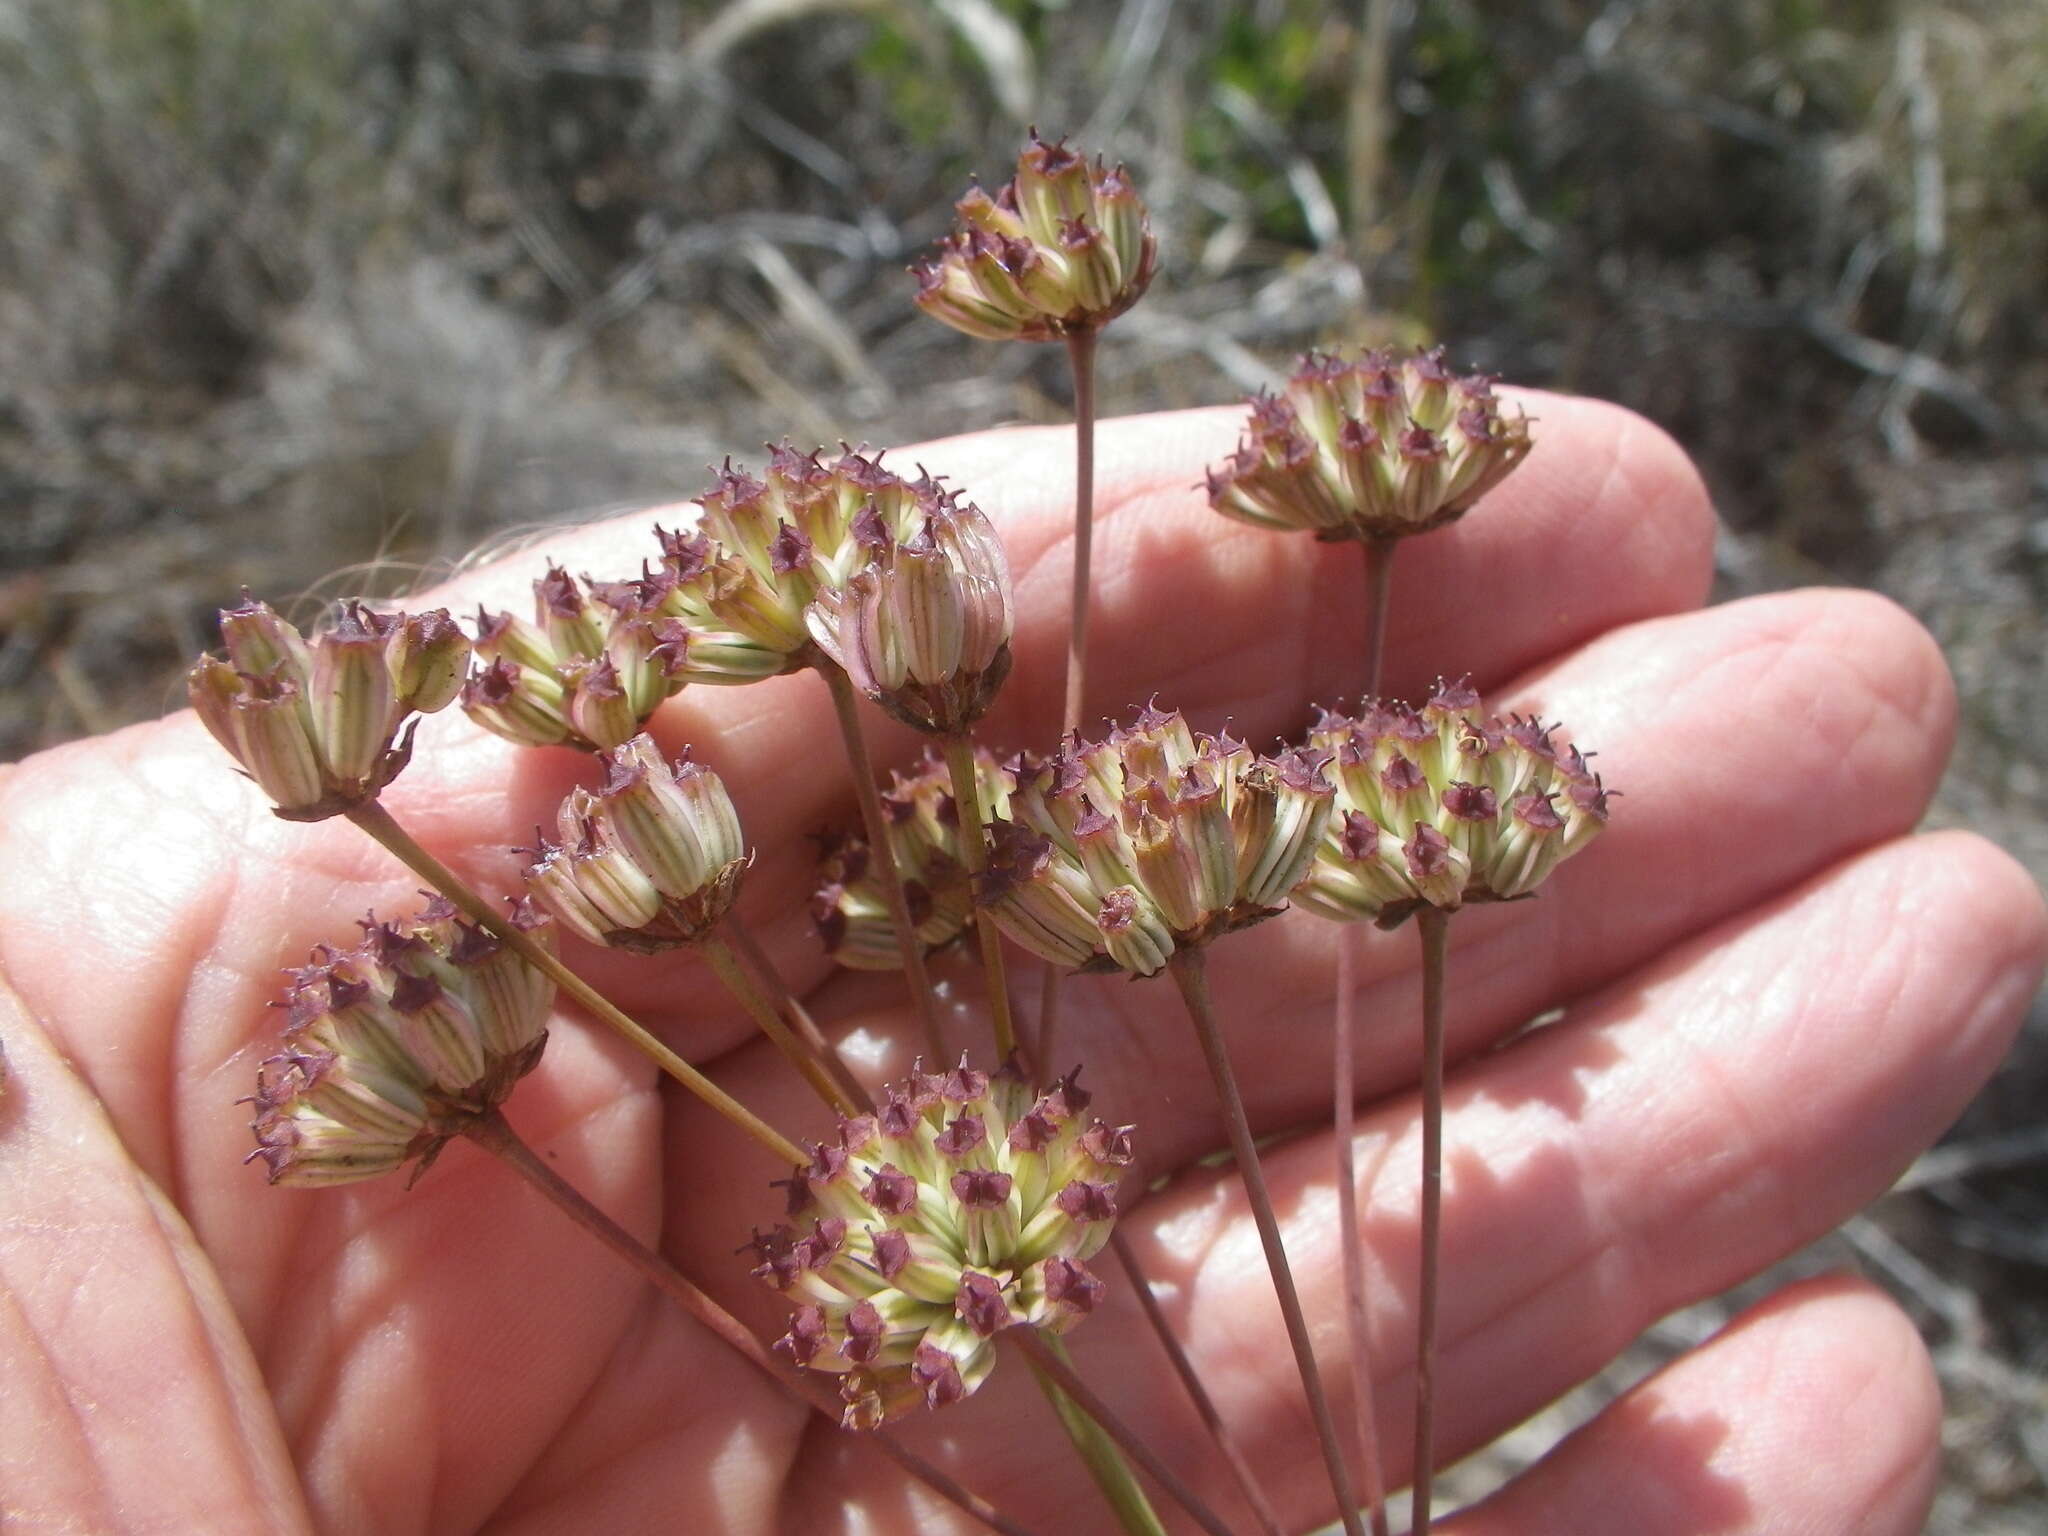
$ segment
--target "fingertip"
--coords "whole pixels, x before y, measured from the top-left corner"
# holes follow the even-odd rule
[[[1626,1393],[1501,1492],[1442,1527],[1446,1536],[1502,1536],[1529,1530],[1567,1530],[1591,1536],[1695,1536],[1724,1531],[1756,1536],[1886,1536],[1919,1531],[1931,1503],[1938,1466],[1941,1398],[1931,1359],[1909,1320],[1881,1290],[1853,1277],[1829,1276],[1795,1285],[1744,1314],[1711,1340]]]
[[[1587,515],[1602,516],[1626,566],[1655,585],[1660,600],[1654,612],[1700,607],[1711,588],[1719,523],[1706,482],[1691,456],[1667,430],[1628,408],[1597,399],[1532,390],[1514,392],[1535,420],[1535,447],[1517,476],[1524,498],[1560,519],[1562,532]],[[1559,445],[1548,455],[1542,451],[1546,443]]]

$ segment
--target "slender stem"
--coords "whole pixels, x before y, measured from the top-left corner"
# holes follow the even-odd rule
[[[795,1383],[747,1328],[688,1279],[583,1196],[520,1139],[499,1111],[493,1110],[471,1123],[464,1134],[511,1167],[576,1223],[762,1373],[785,1395],[829,1419],[832,1415]],[[992,1505],[898,1443],[884,1431],[860,1436],[944,1499],[1005,1536],[1030,1536],[1028,1530],[1000,1514]]]
[[[1137,1436],[1082,1379],[1062,1354],[1049,1347],[1028,1324],[1006,1329],[1002,1336],[1068,1397],[1212,1536],[1231,1536],[1231,1532],[1198,1495]]]
[[[1383,1469],[1380,1462],[1365,1296],[1364,1258],[1358,1219],[1354,1138],[1355,1122],[1353,1047],[1358,933],[1351,924],[1337,925],[1336,997],[1333,1024],[1334,1139],[1339,1239],[1342,1248],[1346,1323],[1357,1432],[1362,1458],[1365,1498],[1373,1536],[1388,1536]]]
[[[898,941],[899,951],[935,1067],[942,1067],[947,1053],[937,1003],[911,915],[860,721],[855,690],[844,669],[822,657],[817,666],[829,686],[853,777],[873,868],[877,871]]]
[[[1027,1360],[1037,1385],[1058,1418],[1070,1442],[1128,1536],[1166,1536],[1166,1530],[1129,1465],[1107,1433],[1033,1361]],[[1055,1339],[1048,1345],[1067,1361],[1063,1345]]]
[[[1346,1328],[1366,1500],[1373,1536],[1387,1536],[1389,1527],[1378,1438],[1365,1299],[1364,1257],[1358,1222],[1355,1138],[1354,1024],[1358,935],[1348,924],[1337,929],[1336,997],[1333,1021],[1334,1140],[1340,1241],[1342,1245]],[[1393,561],[1398,541],[1375,536],[1362,542],[1366,593],[1365,698],[1380,695]]]
[[[354,805],[346,814],[357,825],[476,922],[549,977],[587,1011],[622,1034],[681,1085],[787,1165],[800,1166],[810,1161],[806,1153],[711,1081],[605,998],[527,933],[506,920],[466,884],[418,844],[376,800]]]
[[[1120,1227],[1114,1227],[1108,1243],[1130,1280],[1132,1291],[1199,1416],[1203,1420],[1248,1506],[1267,1536],[1283,1536],[1279,1519],[1256,1479],[1249,1462],[1223,1418],[1166,1317],[1134,1248]]]
[[[962,858],[971,880],[980,874],[986,864],[986,823],[982,812],[971,741],[965,734],[946,738],[943,743],[959,825]],[[988,987],[991,1021],[998,1060],[1007,1060],[1017,1049],[999,930],[985,915],[979,915],[975,924]]]
[[[1367,625],[1365,656],[1365,686],[1367,699],[1377,697],[1381,690],[1382,668],[1388,617],[1392,567],[1397,541],[1390,538],[1377,537],[1364,540],[1361,544],[1365,564]]]
[[[743,1006],[758,1027],[828,1106],[848,1118],[860,1113],[856,1101],[845,1093],[821,1061],[794,1033],[748,973],[731,946],[715,930],[700,941],[698,946],[723,985]]]
[[[831,1074],[836,1085],[857,1106],[868,1096],[832,1043],[824,1035],[803,1004],[795,997],[770,957],[735,909],[728,912],[722,921],[722,933],[745,962],[753,977],[776,1007],[782,1019]]]
[[[1177,950],[1169,966],[1186,1004],[1220,1100],[1224,1121],[1265,1253],[1274,1286],[1329,1475],[1331,1487],[1347,1536],[1365,1536],[1345,1463],[1255,1143],[1213,1005],[1201,947]]]
[[[1076,444],[1075,529],[1063,733],[1077,729],[1083,713],[1090,609],[1094,475],[1095,373],[1096,333],[1092,330],[1069,335],[1067,345],[1073,383]]]
[[[1068,654],[1062,721],[1062,737],[1078,731],[1084,711],[1088,635],[1092,592],[1092,549],[1094,486],[1095,389],[1096,332],[1088,331],[1068,336],[1067,345],[1074,396],[1075,432],[1075,528]],[[1057,1034],[1063,977],[1057,968],[1047,968],[1042,977],[1034,1053],[1043,1070],[1049,1070]]]
[[[1426,1536],[1430,1528],[1433,1473],[1433,1425],[1442,1192],[1441,1176],[1444,1061],[1444,1006],[1449,914],[1426,905],[1416,914],[1423,953],[1423,1001],[1424,1023],[1422,1177],[1421,1186],[1421,1261],[1411,1525],[1413,1536]]]
[[[1032,1050],[1033,1058],[1043,1075],[1052,1072],[1051,1062],[1058,1032],[1063,975],[1059,966],[1047,962],[1041,973],[1038,1020]]]

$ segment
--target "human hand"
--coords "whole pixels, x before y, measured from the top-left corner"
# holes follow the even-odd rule
[[[1703,611],[1713,524],[1697,479],[1665,438],[1611,407],[1544,397],[1531,461],[1462,524],[1402,550],[1389,632],[1389,692],[1469,671],[1491,704],[1559,715],[1624,795],[1609,832],[1528,902],[1468,913],[1453,924],[1439,1446],[1450,1455],[1482,1442],[1600,1366],[1655,1316],[1758,1271],[1869,1200],[1949,1122],[1996,1062],[2038,980],[2045,940],[2039,894],[2009,860],[1968,835],[1909,836],[1943,765],[1953,704],[1942,660],[1910,619],[1865,593],[1802,592]],[[0,778],[0,1033],[13,1075],[0,1109],[1,1488],[23,1524],[182,1529],[941,1529],[945,1517],[853,1438],[825,1432],[475,1149],[453,1146],[421,1183],[271,1191],[240,1161],[255,1061],[273,1049],[278,972],[367,908],[409,910],[416,882],[350,826],[278,823],[188,714],[38,756]],[[1923,1351],[1902,1315],[1868,1289],[1833,1281],[1790,1292],[1657,1376],[1489,1504],[1441,1527],[1446,1532],[1916,1531],[1932,1487],[1939,1407]],[[1259,742],[1356,690],[1359,572],[1349,552],[1228,524],[1192,488],[1235,437],[1237,411],[1202,411],[1107,424],[1101,442],[1092,706],[1107,713],[1151,696]],[[1179,1176],[1123,1218],[1192,1353],[1292,1524],[1331,1516],[1278,1314],[1235,1179],[1192,1162],[1222,1143],[1211,1092],[1170,987],[1094,978],[1070,983],[1061,1038],[1109,1117],[1139,1126],[1140,1177]],[[771,1333],[777,1309],[732,1251],[774,1208],[769,1160],[607,1037],[565,1020],[507,1112],[553,1166]],[[656,723],[723,773],[758,849],[742,910],[865,1078],[899,1075],[915,1048],[896,979],[831,972],[805,929],[811,830],[851,814],[823,688],[807,675],[740,690],[689,689]],[[1360,969],[1363,1203],[1384,1456],[1399,1482],[1412,1378],[1418,979],[1407,933],[1374,939]],[[998,522],[1017,574],[1019,666],[984,739],[1047,745],[1057,726],[1066,593],[1067,459],[1060,433],[991,433],[898,454],[948,476]],[[1326,1120],[1331,927],[1301,913],[1218,943],[1211,968],[1256,1126],[1269,1133]],[[451,713],[425,722],[414,765],[384,797],[402,823],[486,891],[517,888],[508,851],[590,765],[570,752],[518,752]],[[901,1432],[1003,1508],[1040,1529],[1097,1528],[1100,1505],[1014,1366],[967,1402]],[[791,1135],[819,1134],[824,1117],[691,959],[569,951],[571,963]],[[1111,1301],[1074,1340],[1080,1367],[1234,1519],[1232,1495],[1113,1266]],[[1266,1158],[1334,1391],[1343,1385],[1327,1135],[1312,1129]],[[634,569],[649,545],[645,515],[558,538],[425,600],[518,605],[543,553],[600,575]],[[1564,1018],[1496,1052],[1487,1049],[1557,1004]],[[909,737],[879,728],[882,751],[905,761]]]

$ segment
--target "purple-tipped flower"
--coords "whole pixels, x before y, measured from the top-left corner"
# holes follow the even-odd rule
[[[1157,267],[1156,245],[1146,211],[1122,166],[1106,168],[1059,143],[1046,143],[1034,131],[1012,178],[992,198],[977,185],[956,205],[962,225],[912,270],[919,282],[915,301],[926,313],[971,336],[989,340],[1052,340],[1095,331],[1132,306],[1145,292]]]
[[[1556,729],[1531,718],[1486,716],[1475,693],[1462,683],[1441,685],[1420,712],[1401,705],[1369,704],[1357,718],[1327,714],[1310,734],[1310,749],[1327,756],[1337,788],[1336,808],[1310,874],[1294,895],[1303,907],[1338,920],[1374,919],[1391,928],[1424,904],[1447,910],[1472,902],[1507,900],[1528,894],[1562,861],[1586,845],[1606,823],[1608,793],[1576,748],[1555,743]]]
[[[607,783],[596,793],[579,787],[563,799],[557,821],[559,841],[542,838],[524,878],[532,895],[567,928],[592,943],[650,952],[696,942],[707,936],[733,903],[747,859],[740,822],[718,774],[685,758],[670,765],[648,736],[641,734],[606,754]]]
[[[929,952],[958,938],[973,922],[972,896],[959,842],[960,821],[945,763],[930,753],[911,776],[898,774],[882,798],[889,838],[919,940]],[[866,841],[849,834],[826,844],[810,911],[828,954],[842,966],[869,970],[898,970],[903,962],[894,927]],[[985,749],[976,748],[975,762],[984,820],[1006,814],[1015,777]]]
[[[1260,759],[1235,740],[1194,734],[1180,715],[1147,707],[1129,728],[1116,728],[1101,744],[1071,740],[1053,758],[1020,775],[1007,817],[994,823],[992,859],[977,892],[977,903],[1020,945],[1059,965],[1151,975],[1163,968],[1176,950],[1259,920],[1283,908],[1322,840],[1334,796],[1318,755],[1301,752]]]
[[[856,687],[892,717],[932,735],[951,736],[965,731],[986,711],[1009,670],[1012,600],[1008,567],[1000,541],[980,509],[935,491],[928,498],[929,512],[907,539],[896,539],[878,518],[869,535],[869,561],[836,591],[823,592],[808,610],[808,629],[821,648],[845,669]]]
[[[985,519],[928,475],[908,481],[862,451],[847,449],[830,462],[778,446],[759,480],[727,464],[714,488],[700,497],[696,528],[674,532],[659,529],[663,568],[651,578],[661,611],[682,620],[691,632],[694,658],[726,669],[734,683],[815,664],[830,654],[850,668],[863,665],[878,694],[884,685],[907,714],[949,719],[985,703],[1006,668],[1010,594],[1001,549]],[[888,590],[869,615],[874,632],[866,644],[844,630],[841,618],[859,608],[849,588],[872,567],[874,590]]]
[[[866,1429],[918,1406],[943,1407],[974,1391],[994,1366],[996,1334],[1018,1325],[1062,1334],[1095,1310],[1105,1289],[1085,1263],[1106,1243],[1117,1213],[1115,1182],[1131,1160],[1129,1130],[1084,1117],[1089,1097],[1070,1076],[1036,1096],[1013,1069],[991,1075],[969,1068],[965,1059],[950,1073],[913,1075],[886,1089],[875,1113],[841,1121],[836,1141],[816,1145],[811,1164],[788,1181],[790,1224],[755,1238],[756,1276],[785,1294],[795,1307],[788,1332],[777,1345],[797,1366],[842,1374],[847,1426]]]
[[[1311,531],[1323,540],[1397,538],[1426,531],[1458,518],[1521,462],[1530,446],[1527,422],[1520,413],[1504,413],[1486,377],[1452,377],[1439,350],[1407,356],[1370,351],[1351,363],[1334,354],[1304,356],[1280,395],[1257,396],[1245,434],[1232,458],[1208,474],[1209,498],[1216,510],[1260,527]]]
[[[419,1158],[419,1176],[446,1140],[501,1103],[540,1058],[554,983],[515,952],[461,919],[439,898],[402,925],[364,922],[365,939],[351,950],[316,949],[313,964],[295,971],[286,1001],[290,1019],[281,1050],[258,1069],[254,1151],[274,1184],[314,1186],[370,1179]],[[543,934],[545,920],[521,904],[514,921]]]
[[[495,733],[525,745],[566,745],[594,752],[616,747],[640,731],[657,707],[691,681],[703,680],[707,662],[697,638],[685,624],[661,608],[665,588],[654,579],[603,584],[580,581],[556,566],[534,583],[536,618],[530,623],[505,612],[477,614],[476,670],[462,687],[462,705],[471,718]]]
[[[377,613],[356,602],[340,606],[330,626],[310,640],[261,601],[249,598],[219,616],[227,660],[203,655],[187,675],[188,697],[203,723],[272,800],[276,814],[288,820],[318,821],[375,798],[409,759],[412,717],[441,709],[451,702],[468,661],[469,644],[443,610],[414,615]]]

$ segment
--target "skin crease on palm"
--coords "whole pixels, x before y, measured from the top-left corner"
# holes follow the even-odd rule
[[[1868,594],[1810,590],[1705,610],[1713,519],[1694,471],[1662,434],[1611,406],[1529,396],[1538,441],[1529,463],[1463,522],[1401,551],[1389,634],[1389,692],[1468,671],[1492,704],[1561,716],[1622,795],[1608,833],[1529,902],[1461,914],[1452,927],[1440,1451],[1472,1448],[1599,1367],[1657,1315],[1750,1275],[1868,1202],[1950,1122],[2001,1057],[2043,966],[2041,898],[2013,862],[1969,834],[1913,834],[1949,750],[1953,697],[1940,655],[1908,617]],[[928,1532],[966,1527],[866,1449],[803,1415],[482,1152],[459,1144],[409,1193],[396,1179],[324,1192],[265,1188],[237,1100],[276,1036],[279,970],[368,910],[402,912],[418,884],[351,826],[282,824],[185,713],[33,758],[0,776],[0,1031],[11,1076],[0,1114],[0,1517],[19,1530]],[[1785,1292],[1637,1389],[1491,1501],[1442,1524],[1447,1536],[1919,1530],[1936,1477],[1939,1400],[1921,1343],[1889,1301],[1838,1279]],[[1259,742],[1303,727],[1309,701],[1351,702],[1362,630],[1357,554],[1227,523],[1202,504],[1200,470],[1231,446],[1241,413],[1217,409],[1106,424],[1101,440],[1093,706],[1161,701]],[[1169,984],[1090,979],[1071,986],[1060,1063],[1083,1059],[1099,1112],[1139,1126],[1143,1182],[1184,1170],[1124,1218],[1194,1356],[1294,1527],[1331,1517],[1300,1392],[1238,1185],[1191,1162],[1222,1143],[1213,1098]],[[764,1331],[778,1312],[733,1249],[777,1208],[771,1161],[580,1019],[563,1018],[509,1117],[554,1166]],[[915,1035],[894,978],[832,974],[807,930],[808,832],[853,816],[822,685],[801,676],[742,690],[689,689],[655,724],[724,773],[759,852],[741,908],[865,1078],[901,1073]],[[1329,1378],[1345,1415],[1326,1119],[1331,927],[1294,913],[1212,951],[1219,999],[1258,1129],[1304,1128],[1266,1160]],[[1359,993],[1362,1211],[1384,1457],[1400,1483],[1413,1385],[1419,980],[1408,930],[1367,940]],[[984,739],[1048,745],[1057,720],[1068,560],[1068,435],[1049,429],[989,433],[894,455],[950,476],[1005,532],[1019,588],[1018,669]],[[517,752],[450,712],[429,721],[387,804],[424,841],[486,890],[513,889],[516,844],[588,766],[571,752]],[[905,1438],[1039,1530],[1111,1528],[1023,1371],[1010,1363],[970,1402],[904,1427]],[[822,1135],[826,1119],[689,956],[648,959],[571,949],[571,962],[792,1135]],[[1113,1300],[1073,1339],[1081,1368],[1237,1524],[1245,1518],[1107,1258]],[[558,537],[425,600],[523,607],[542,553],[602,575],[635,568],[651,547],[645,515]],[[953,996],[972,1000],[976,975],[963,961],[939,967]],[[877,756],[907,762],[915,743],[877,724]],[[1562,1005],[1557,1022],[1491,1050],[1531,1018]]]

